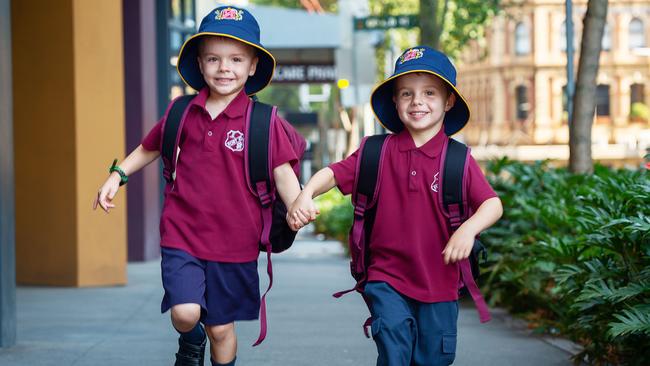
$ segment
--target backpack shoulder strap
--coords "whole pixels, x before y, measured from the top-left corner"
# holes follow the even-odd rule
[[[253,99],[247,129],[248,140],[245,147],[246,153],[246,167],[249,184],[260,201],[262,208],[263,227],[260,241],[262,246],[266,248],[267,260],[267,273],[269,277],[269,283],[267,288],[260,300],[260,332],[258,338],[252,346],[257,346],[263,342],[267,333],[266,296],[273,286],[273,276],[271,255],[272,251],[270,240],[270,234],[273,218],[273,209],[271,205],[273,200],[270,173],[270,128],[274,111],[273,106],[254,100]]]
[[[450,138],[448,141],[442,163],[443,167],[442,172],[442,209],[449,219],[450,225],[453,230],[457,229],[467,217],[468,212],[465,206],[464,187],[463,182],[465,169],[467,161],[468,147],[464,144]]]
[[[443,151],[444,154],[441,162],[443,175],[442,178],[442,197],[441,201],[443,212],[448,218],[448,222],[452,233],[468,218],[469,212],[466,202],[466,193],[464,185],[464,179],[469,151],[468,146],[453,139],[449,138]],[[461,275],[461,281],[468,290],[476,305],[479,314],[479,318],[482,323],[490,320],[490,314],[486,303],[472,275],[470,260],[464,258],[459,264]]]
[[[163,175],[167,182],[171,182],[174,178],[175,164],[174,154],[175,154],[178,140],[177,138],[182,117],[190,102],[196,95],[190,94],[192,95],[184,95],[174,100],[164,125],[163,138],[162,143],[161,154],[164,166]]]
[[[271,182],[269,164],[270,164],[269,153],[270,138],[269,140],[271,122],[273,111],[273,106],[257,101],[253,101],[248,130],[247,156],[248,164],[247,168],[249,183],[255,194],[258,196],[263,207],[270,205],[272,199],[271,194]]]
[[[358,162],[357,174],[355,178],[355,189],[352,198],[355,206],[362,205],[367,208],[376,201],[377,191],[377,186],[379,181],[380,175],[381,160],[384,144],[389,135],[386,134],[382,135],[376,135],[368,137],[362,147]]]

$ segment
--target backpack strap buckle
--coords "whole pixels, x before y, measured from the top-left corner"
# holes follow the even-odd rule
[[[256,194],[257,192],[258,197],[263,208],[269,207],[272,202],[273,197],[272,196],[269,191],[267,182],[265,181],[260,181],[255,184]]]

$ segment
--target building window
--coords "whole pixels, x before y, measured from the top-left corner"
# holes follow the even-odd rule
[[[610,116],[610,86],[608,85],[601,84],[597,86],[596,95],[596,116]]]
[[[605,51],[610,51],[611,49],[612,42],[611,37],[611,28],[609,25],[609,23],[605,23],[604,32],[601,45],[602,45],[602,50]]]
[[[527,119],[530,108],[528,101],[527,90],[527,86],[520,85],[515,88],[516,102],[516,117],[518,121],[523,121]]]
[[[515,28],[515,55],[525,55],[531,53],[531,47],[530,32],[528,26],[522,22],[518,22]]]
[[[645,35],[644,24],[642,20],[638,18],[633,18],[629,24],[629,48],[632,49],[641,48],[645,47],[646,42],[645,39]]]
[[[169,42],[167,50],[168,60],[168,83],[167,88],[168,92],[168,96],[170,100],[180,95],[185,94],[192,89],[186,87],[184,83],[176,71],[177,57],[183,44],[195,31],[195,27],[196,23],[195,18],[195,0],[170,0],[168,4],[168,15],[167,19],[168,35]]]
[[[634,121],[647,121],[650,117],[650,110],[645,102],[645,95],[644,84],[632,84],[630,87],[631,96],[630,101],[630,119]]]

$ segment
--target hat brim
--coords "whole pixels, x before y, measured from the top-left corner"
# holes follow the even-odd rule
[[[402,131],[405,127],[398,114],[393,99],[395,79],[401,76],[412,73],[427,73],[436,76],[445,82],[451,89],[457,97],[455,104],[450,110],[445,113],[445,117],[443,122],[445,129],[445,133],[449,136],[456,134],[463,129],[469,120],[471,114],[468,103],[456,87],[440,74],[429,70],[421,69],[411,69],[391,76],[375,87],[371,94],[371,105],[376,118],[383,127],[395,133]]]
[[[258,62],[254,75],[250,76],[245,84],[245,88],[246,94],[250,96],[256,94],[270,84],[275,71],[276,61],[270,52],[260,45],[245,40],[227,33],[207,32],[200,32],[187,39],[181,48],[177,64],[177,71],[183,81],[189,86],[198,91],[207,85],[206,84],[197,62],[199,41],[202,36],[218,36],[225,37],[239,41],[253,47],[262,52],[257,52]]]

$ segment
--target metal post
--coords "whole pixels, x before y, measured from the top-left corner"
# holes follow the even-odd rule
[[[566,39],[567,45],[566,49],[567,63],[567,85],[566,87],[567,99],[568,121],[570,125],[573,121],[573,99],[575,91],[574,70],[574,35],[572,15],[572,0],[566,0],[566,19],[565,23],[566,27]]]
[[[16,307],[15,242],[15,212],[13,147],[12,84],[11,47],[11,0],[0,0],[0,347],[8,347],[16,344]]]

